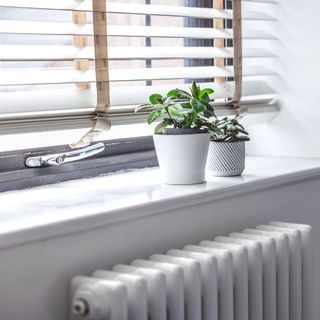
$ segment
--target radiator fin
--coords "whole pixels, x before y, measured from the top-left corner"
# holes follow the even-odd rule
[[[276,320],[276,245],[274,239],[260,235],[250,234],[244,233],[231,233],[230,236],[232,238],[249,241],[253,244],[259,242],[262,247],[262,255],[263,291],[263,319],[272,320]]]

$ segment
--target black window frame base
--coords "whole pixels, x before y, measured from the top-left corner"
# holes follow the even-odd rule
[[[142,137],[103,141],[106,147],[104,151],[92,157],[85,159],[52,167],[28,168],[25,164],[25,159],[30,156],[50,154],[70,151],[69,146],[58,146],[28,150],[23,150],[12,152],[0,153],[0,192],[25,189],[72,180],[90,178],[121,171],[125,171],[150,167],[157,167],[158,163],[155,151],[152,136]]]

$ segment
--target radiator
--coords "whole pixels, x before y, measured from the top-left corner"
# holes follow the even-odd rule
[[[209,241],[202,241],[196,245],[187,245],[182,249],[169,250],[166,254],[152,254],[148,260],[140,259],[135,260],[129,265],[121,264],[114,266],[112,270],[96,270],[91,277],[77,276],[71,280],[71,320],[84,320],[311,320],[312,278],[311,227],[307,225],[278,222],[272,222],[268,225],[260,225],[252,229],[246,229],[241,232],[219,237]]]

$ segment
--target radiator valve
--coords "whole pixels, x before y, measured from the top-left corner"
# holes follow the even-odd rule
[[[87,301],[83,299],[77,299],[77,300],[73,302],[71,309],[73,314],[76,316],[84,316],[88,314],[89,312],[89,305]]]
[[[117,281],[113,281],[81,276],[75,276],[71,282],[71,299],[70,316],[71,320],[103,320],[107,319],[122,320],[127,320],[128,316],[128,294],[125,285]]]

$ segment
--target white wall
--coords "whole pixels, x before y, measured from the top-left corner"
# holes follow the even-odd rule
[[[312,224],[314,231],[314,248],[315,270],[320,270],[320,221],[319,217],[320,199],[319,195],[320,185],[320,179],[314,179],[290,185],[285,185],[270,189],[266,189],[231,198],[226,198],[202,204],[196,207],[188,207],[177,210],[119,223],[65,236],[18,246],[0,251],[0,320],[68,320],[69,282],[72,277],[79,274],[90,275],[95,269],[104,268],[109,268],[118,263],[128,263],[135,258],[144,257],[156,252],[164,252],[171,248],[179,248],[186,244],[195,243],[205,239],[211,239],[219,235],[226,235],[233,231],[239,231],[246,227],[250,227],[273,220],[279,220]],[[314,279],[316,292],[315,296],[320,297],[320,276]],[[318,303],[316,314],[320,314],[320,307]]]
[[[249,146],[249,154],[301,157],[320,157],[320,99],[316,97],[320,92],[320,38],[318,33],[320,29],[320,2],[316,0],[279,0],[277,13],[279,20],[277,34],[280,40],[278,45],[279,61],[278,69],[280,80],[276,88],[279,94],[279,103],[281,110],[280,114],[272,121],[263,125],[250,126],[252,141]]]

